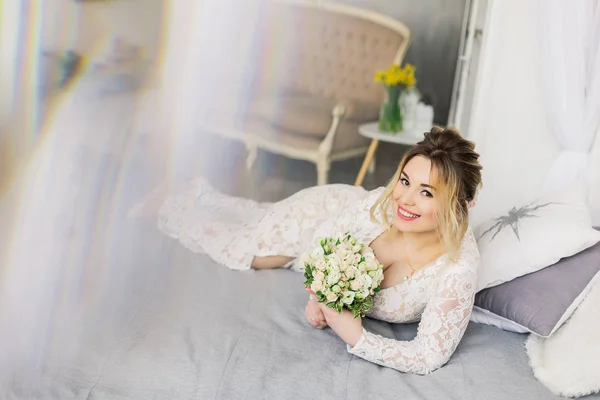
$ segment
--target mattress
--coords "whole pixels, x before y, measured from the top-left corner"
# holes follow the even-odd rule
[[[199,254],[193,254],[157,231],[153,224],[134,223],[118,229],[119,235],[106,244],[107,254],[90,274],[93,279],[82,302],[72,306],[61,327],[55,320],[51,327],[53,332],[43,352],[43,368],[27,372],[27,363],[16,363],[11,375],[4,371],[0,399],[122,400],[181,399],[470,399],[496,400],[511,399],[548,400],[557,398],[533,377],[524,348],[525,334],[506,332],[494,327],[471,323],[460,345],[448,364],[426,376],[406,374],[370,363],[347,353],[344,343],[329,329],[315,330],[304,320],[303,311],[307,299],[301,274],[283,269],[264,271],[232,271]],[[417,324],[400,325],[365,319],[366,329],[388,337],[410,340],[416,333]]]

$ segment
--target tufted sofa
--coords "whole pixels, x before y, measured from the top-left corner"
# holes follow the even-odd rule
[[[368,140],[358,134],[358,126],[363,123],[377,120],[384,91],[373,79],[375,70],[386,68],[393,62],[401,62],[410,42],[410,32],[405,25],[388,17],[358,8],[324,1],[290,0],[269,0],[260,12],[251,50],[260,64],[247,81],[252,83],[244,97],[245,103],[242,108],[236,108],[235,113],[216,112],[204,122],[204,128],[226,137],[242,140],[248,148],[247,168],[251,168],[258,148],[289,157],[316,163],[319,185],[326,184],[331,162],[359,156],[367,152]]]

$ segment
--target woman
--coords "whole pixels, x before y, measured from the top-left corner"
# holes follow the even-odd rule
[[[378,336],[363,329],[361,319],[355,319],[350,311],[338,313],[317,302],[311,293],[305,312],[306,319],[315,328],[331,327],[346,344],[349,352],[372,362],[406,372],[425,374],[437,369],[448,361],[462,338],[470,317],[475,293],[479,255],[475,241],[468,225],[468,210],[481,183],[481,166],[472,143],[462,138],[457,130],[434,127],[419,143],[405,154],[396,173],[387,186],[369,192],[359,187],[344,185],[328,185],[305,189],[277,203],[259,203],[218,193],[203,181],[197,181],[186,190],[165,200],[159,211],[159,228],[193,251],[206,253],[216,261],[233,269],[272,268],[287,265],[299,271],[303,268],[294,261],[314,245],[316,238],[348,231],[361,242],[370,246],[384,267],[384,279],[367,316],[390,322],[401,323],[420,321],[417,337],[410,341],[399,341]]]

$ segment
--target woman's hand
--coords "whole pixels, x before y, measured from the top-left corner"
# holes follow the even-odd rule
[[[310,325],[317,329],[322,329],[328,326],[324,315],[315,298],[311,295],[307,304],[305,308],[304,314]]]
[[[311,295],[311,301],[308,303],[314,303],[319,307],[325,319],[326,324],[346,343],[351,346],[354,347],[361,337],[363,333],[362,320],[361,318],[355,318],[352,312],[344,308],[341,313],[328,307],[322,303],[318,303],[315,293],[307,289],[307,290]]]

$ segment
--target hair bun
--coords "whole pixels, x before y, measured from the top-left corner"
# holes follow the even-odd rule
[[[444,132],[444,129],[439,126],[435,125],[431,128],[431,129],[429,133],[436,134],[440,133],[440,134]]]

